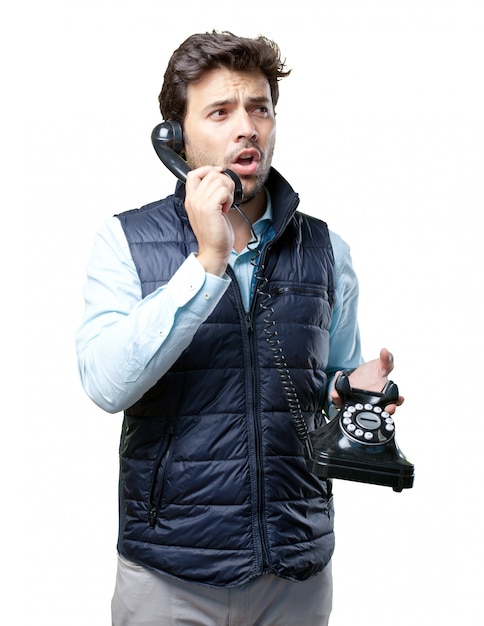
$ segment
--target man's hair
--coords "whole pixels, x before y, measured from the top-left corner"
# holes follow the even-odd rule
[[[163,119],[183,121],[186,111],[186,91],[188,85],[200,79],[205,72],[219,68],[226,68],[236,71],[247,71],[259,70],[267,79],[270,87],[273,106],[276,106],[279,96],[278,80],[290,74],[290,70],[285,70],[285,62],[281,60],[280,51],[277,44],[263,36],[252,38],[238,37],[227,31],[213,33],[195,34],[186,39],[173,54],[167,67],[161,92],[158,98]]]

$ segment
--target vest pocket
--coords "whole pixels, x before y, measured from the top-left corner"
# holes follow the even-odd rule
[[[164,489],[164,485],[166,473],[171,453],[171,446],[173,435],[170,431],[165,437],[159,454],[155,463],[152,478],[149,497],[149,522],[150,528],[154,528]]]
[[[329,295],[327,289],[320,285],[302,284],[283,284],[273,283],[270,287],[269,292],[273,295],[289,295],[296,294],[308,296],[314,296],[319,297],[325,300],[329,300]]]

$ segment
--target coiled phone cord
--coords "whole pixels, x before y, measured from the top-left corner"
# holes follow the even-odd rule
[[[257,255],[251,261],[255,268],[256,292],[261,299],[259,306],[267,313],[263,319],[264,325],[263,330],[273,358],[276,370],[279,376],[288,404],[289,410],[293,419],[298,437],[305,446],[310,459],[313,453],[312,443],[307,425],[303,415],[301,407],[294,383],[291,376],[278,334],[276,326],[276,322],[273,318],[274,313],[274,309],[271,304],[272,296],[268,290],[263,288],[268,285],[268,278],[262,275],[264,268],[261,262],[261,252],[260,247],[257,250]]]

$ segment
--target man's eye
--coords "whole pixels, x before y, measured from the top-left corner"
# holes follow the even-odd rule
[[[222,109],[220,109],[213,112],[212,115],[213,118],[220,118],[225,116],[226,114],[226,110]]]

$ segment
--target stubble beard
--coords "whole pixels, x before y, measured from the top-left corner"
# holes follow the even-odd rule
[[[239,204],[243,205],[257,197],[264,187],[269,175],[275,146],[275,142],[270,145],[266,153],[263,153],[257,145],[249,141],[246,146],[238,147],[237,153],[242,149],[249,148],[256,148],[261,156],[258,170],[256,174],[251,176],[240,176],[244,192],[243,199]],[[195,150],[191,152],[190,156],[187,160],[189,166],[193,169],[207,165],[214,165],[216,160],[208,154],[204,152]],[[225,169],[231,169],[231,165],[233,158],[231,154],[226,160],[227,162],[222,165]]]

